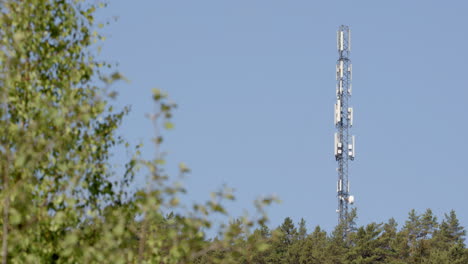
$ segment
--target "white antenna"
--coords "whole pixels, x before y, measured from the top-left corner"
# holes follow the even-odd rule
[[[348,28],[348,50],[351,51],[351,32]]]
[[[337,64],[336,67],[336,80],[340,79],[339,78],[339,74],[340,76],[339,72],[339,68]]]
[[[353,109],[354,108],[350,107],[348,109],[348,115],[347,119],[348,117],[350,127],[354,126],[353,125]]]
[[[339,45],[339,50],[342,51],[344,50],[344,33],[343,31],[339,31],[340,33],[339,37],[339,41],[340,47]]]
[[[342,119],[341,114],[341,102],[339,99],[335,105],[335,111],[334,115],[335,113],[334,124],[336,125],[340,122],[341,122]]]
[[[339,66],[340,74],[340,78],[343,78],[344,72],[343,61],[340,61],[340,68]]]

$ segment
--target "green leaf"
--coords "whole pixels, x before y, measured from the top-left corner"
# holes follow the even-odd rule
[[[165,122],[164,125],[165,129],[170,130],[174,128],[174,124],[170,122]]]
[[[185,173],[190,172],[190,170],[186,165],[186,164],[182,162],[180,163],[179,164],[179,168],[180,172]]]

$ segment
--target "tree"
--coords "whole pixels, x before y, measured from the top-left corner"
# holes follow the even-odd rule
[[[403,228],[408,234],[409,238],[409,242],[412,247],[421,236],[421,230],[420,217],[413,208],[409,213],[408,215],[408,219],[405,223],[405,225]]]
[[[445,218],[441,225],[441,234],[446,238],[448,242],[465,245],[464,244],[464,242],[466,234],[466,230],[461,226],[454,210],[451,210],[449,214],[445,214]]]
[[[307,231],[306,222],[302,217],[299,223],[298,234],[298,239],[300,240],[304,240],[307,236]]]
[[[0,16],[1,49],[0,54],[0,130],[2,185],[2,209],[3,213],[2,248],[3,262],[30,262],[36,258],[54,260],[61,249],[60,243],[66,239],[68,230],[78,225],[86,216],[87,211],[93,214],[105,203],[112,203],[116,196],[114,183],[110,179],[108,161],[110,148],[122,141],[114,134],[126,110],[114,112],[107,100],[106,91],[97,85],[107,86],[122,77],[117,73],[107,76],[101,74],[100,68],[107,65],[96,60],[88,49],[100,36],[92,32],[94,5],[80,5],[67,1],[43,1],[35,0],[19,1],[9,0],[2,2]]]
[[[280,224],[279,230],[281,231],[282,235],[282,239],[281,243],[286,246],[289,246],[293,244],[297,239],[297,234],[298,236],[297,230],[291,218],[290,217],[286,217],[281,225]]]
[[[437,248],[447,250],[451,247],[456,244],[461,244],[464,248],[464,241],[466,233],[464,229],[459,223],[459,221],[456,215],[455,211],[451,210],[450,214],[445,214],[445,218],[442,222],[438,231],[434,235],[434,242],[437,246]]]
[[[266,239],[271,237],[271,232],[267,225],[266,226],[263,222],[261,225],[260,223],[260,229],[258,231],[262,237]]]
[[[115,132],[128,109],[115,111],[109,101],[116,95],[111,86],[113,82],[123,79],[121,74],[106,70],[109,65],[96,59],[96,42],[102,39],[95,29],[102,27],[94,22],[94,13],[100,5],[97,1],[67,0],[4,0],[0,6],[0,138],[0,151],[2,230],[2,263],[100,263],[104,262],[125,263],[133,262],[148,263],[189,263],[206,256],[204,263],[234,263],[240,257],[248,260],[254,251],[265,251],[265,243],[258,239],[249,239],[250,227],[267,221],[263,206],[275,200],[266,196],[255,204],[260,213],[257,219],[242,217],[237,221],[220,226],[218,239],[209,242],[204,232],[214,226],[209,217],[215,213],[229,217],[222,202],[235,199],[230,189],[223,189],[213,193],[211,201],[191,206],[181,206],[179,196],[186,191],[178,182],[172,182],[163,167],[164,158],[160,149],[163,139],[160,128],[170,129],[172,113],[176,105],[169,100],[167,94],[157,89],[153,89],[153,97],[158,111],[149,117],[155,128],[155,159],[144,159],[138,155],[138,146],[134,158],[127,163],[125,175],[114,175],[109,160],[111,147],[124,142]],[[147,186],[134,192],[127,189],[136,175],[141,176],[147,173]],[[178,167],[182,176],[190,171],[183,163]]]
[[[360,227],[356,233],[352,234],[351,239],[352,246],[346,255],[347,263],[359,264],[372,263],[387,263],[387,254],[388,249],[385,248],[383,242],[379,237],[383,230],[381,224],[372,223],[364,227]]]
[[[303,264],[312,263],[327,263],[326,261],[329,259],[327,255],[327,249],[328,243],[327,233],[318,226],[316,226],[313,232],[305,239],[300,256],[299,263]]]
[[[452,246],[449,250],[446,250],[435,247],[432,249],[429,256],[423,259],[421,263],[430,264],[461,264],[468,263],[468,252],[461,244],[457,244]]]
[[[431,238],[434,233],[437,230],[438,226],[437,219],[433,214],[431,209],[427,209],[425,213],[421,216],[420,220],[421,228],[421,232],[420,237],[423,239],[427,239]]]
[[[289,258],[288,253],[289,255],[289,250],[293,243],[297,241],[297,230],[291,218],[290,217],[286,217],[281,225],[272,232],[272,238],[270,239],[271,247],[271,252],[267,258],[267,263],[288,263]]]
[[[419,225],[419,232],[420,232],[417,236],[417,240],[413,246],[412,254],[412,258],[414,262],[419,263],[423,259],[428,257],[433,246],[433,239],[432,241],[433,234],[437,232],[438,223],[436,217],[432,213],[431,209],[427,209],[425,213],[420,216]]]
[[[383,233],[379,238],[382,244],[382,248],[386,250],[387,254],[387,259],[388,263],[405,263],[405,261],[409,255],[409,249],[406,232],[404,231],[398,233],[398,225],[394,218],[390,218],[388,222],[383,225]]]

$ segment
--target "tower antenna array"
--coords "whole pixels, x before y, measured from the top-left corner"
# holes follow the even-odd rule
[[[338,175],[337,189],[338,207],[337,211],[339,224],[344,224],[345,237],[349,229],[347,220],[348,216],[348,207],[354,203],[354,196],[350,195],[350,189],[348,169],[349,161],[354,160],[355,154],[355,137],[350,135],[350,129],[353,125],[353,108],[349,106],[349,103],[352,92],[352,66],[350,58],[351,44],[351,32],[348,26],[341,25],[337,33],[337,46],[339,57],[336,67],[336,78],[337,82],[336,91],[336,95],[337,101],[335,105],[334,116],[334,123],[337,130],[334,136],[334,155],[338,165],[337,171]]]

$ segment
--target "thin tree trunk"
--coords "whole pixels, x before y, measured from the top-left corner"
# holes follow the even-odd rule
[[[9,177],[10,157],[11,153],[10,152],[10,148],[8,144],[4,144],[6,157],[5,163],[3,167],[3,193],[5,196],[4,200],[3,215],[3,224],[2,247],[2,264],[7,264],[8,251],[9,219],[10,196],[9,189]],[[8,110],[7,103],[7,98],[5,93],[3,94],[4,100],[4,108],[5,114]],[[8,138],[8,131],[7,129],[5,137]]]
[[[146,242],[147,221],[146,219],[147,215],[145,215],[145,220],[144,218],[143,223],[139,238],[140,239],[139,242],[138,259],[138,263],[142,263],[142,262],[144,258],[144,254]]]
[[[8,248],[8,237],[9,215],[9,211],[10,201],[8,192],[9,184],[8,166],[9,162],[9,153],[7,153],[7,161],[5,167],[4,165],[3,178],[3,191],[5,195],[4,201],[3,220],[3,226],[2,247],[2,264],[6,264],[7,262]]]

